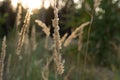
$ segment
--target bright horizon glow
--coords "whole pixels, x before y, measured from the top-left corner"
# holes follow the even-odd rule
[[[28,7],[27,1],[28,3],[28,0],[20,0],[21,5],[22,3],[23,8],[27,9],[26,8]]]
[[[25,9],[28,8],[32,10],[35,9],[40,9],[42,6],[42,1],[40,0],[11,0],[11,5],[12,3],[13,8],[16,8],[19,1],[22,5],[24,9],[25,7]]]
[[[78,0],[74,0],[74,3],[78,3],[80,1]]]
[[[50,7],[50,0],[45,0],[44,3],[44,8],[47,9]]]
[[[42,6],[42,1],[40,0],[29,0],[27,4],[28,8],[32,10],[35,9],[40,9]]]
[[[0,0],[0,2],[3,2],[5,0]]]
[[[14,8],[18,7],[17,6],[18,0],[12,0],[11,3]]]

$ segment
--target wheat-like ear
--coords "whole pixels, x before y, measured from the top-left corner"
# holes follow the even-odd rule
[[[60,75],[64,73],[64,66],[65,60],[62,60],[62,56],[60,52],[59,54],[56,49],[54,49],[53,58],[56,65],[57,66],[57,70],[56,70],[59,75],[60,73]]]
[[[3,80],[4,67],[4,62],[6,54],[6,45],[7,47],[6,42],[6,37],[5,35],[2,42],[2,46],[0,58],[0,80]]]
[[[55,63],[57,67],[57,73],[59,74],[63,74],[64,70],[64,65],[61,55],[60,51],[61,47],[61,43],[60,39],[59,28],[60,30],[59,24],[58,11],[58,10],[56,6],[56,5],[55,3],[54,10],[54,18],[52,22],[54,29],[53,37],[54,39],[54,49],[53,58]]]
[[[82,29],[83,31],[83,28],[89,24],[90,24],[90,22],[86,22],[84,23],[74,30],[72,33],[67,39],[64,44],[64,47],[67,47],[73,39],[77,37],[79,35],[77,34],[81,32]]]
[[[19,55],[20,55],[21,49],[23,45],[25,37],[25,35],[29,26],[29,24],[31,16],[31,12],[32,11],[28,10],[26,15],[25,18],[24,23],[21,30],[18,38],[19,38],[18,41],[16,54]]]
[[[61,40],[61,44],[63,44],[66,39],[68,35],[68,33],[65,33],[61,39],[60,42]]]
[[[36,23],[41,27],[43,31],[46,35],[48,38],[50,34],[50,30],[49,26],[48,28],[46,24],[39,20],[35,20]]]
[[[47,49],[48,47],[48,41],[50,34],[50,29],[45,23],[40,20],[35,20],[36,23],[41,27],[43,31],[46,35],[46,38],[44,47]]]
[[[17,31],[21,22],[21,20],[22,8],[21,3],[18,3],[18,8],[16,20],[16,25]]]

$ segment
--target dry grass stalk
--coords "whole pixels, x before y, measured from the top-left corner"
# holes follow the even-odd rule
[[[64,78],[64,80],[70,80],[68,78],[72,72],[75,67],[73,65],[69,70],[67,74]]]
[[[17,30],[21,22],[21,17],[22,11],[22,7],[20,3],[18,3],[18,10],[16,20],[16,24]]]
[[[83,31],[83,27],[80,31],[79,35],[78,46],[78,51],[80,51],[82,47],[82,42],[83,36],[82,38]]]
[[[48,39],[50,35],[50,30],[49,26],[48,28],[46,24],[39,20],[35,20],[36,23],[41,27],[42,27],[43,32],[46,34],[45,46],[44,46],[47,50],[48,46]]]
[[[49,66],[53,58],[52,57],[48,60],[47,58],[47,62],[45,66],[45,68],[44,66],[41,72],[43,80],[50,80],[48,79],[49,77]]]
[[[58,10],[55,3],[54,10],[54,18],[52,22],[54,29],[54,35],[53,33],[54,41],[54,51],[53,58],[57,67],[57,73],[59,74],[63,74],[64,70],[64,64],[61,57],[60,51],[61,47],[60,36],[59,31],[59,27],[58,22],[59,24],[58,12]]]
[[[7,69],[7,79],[9,79],[10,75],[9,77],[10,73],[10,67],[12,55],[10,54],[8,58]]]
[[[4,68],[4,63],[6,52],[6,45],[7,47],[6,42],[6,37],[4,36],[2,43],[2,47],[0,59],[0,80],[3,80],[3,76]]]
[[[55,49],[54,48],[54,52],[53,56],[55,63],[57,67],[57,73],[59,74],[63,74],[64,72],[64,65],[65,61],[61,59],[63,58],[62,57],[60,53],[58,54],[57,50]]]
[[[80,32],[83,28],[89,24],[90,24],[90,22],[86,22],[84,23],[74,30],[72,33],[67,39],[64,44],[64,47],[67,47],[73,39],[77,37],[78,36],[78,32],[79,34]]]
[[[44,48],[45,47],[46,49],[50,48],[48,46],[48,42],[49,38],[47,37],[46,36]]]
[[[32,11],[28,10],[26,15],[25,18],[24,23],[21,30],[18,41],[18,45],[17,43],[18,47],[17,45],[17,50],[16,54],[19,55],[20,55],[21,49],[23,45],[25,37],[25,35],[27,31],[29,25],[31,12]]]
[[[26,32],[25,36],[24,45],[24,50],[25,48],[24,52],[27,54],[29,54],[31,52],[30,43],[29,36]]]
[[[35,26],[32,27],[31,36],[31,40],[32,50],[34,51],[35,50],[37,46],[36,37],[36,30]]]
[[[35,21],[42,29],[46,35],[48,38],[50,34],[50,30],[46,25],[46,24],[39,20],[35,20]]]
[[[61,44],[63,44],[68,35],[68,33],[65,33],[61,39],[60,42],[61,40]]]

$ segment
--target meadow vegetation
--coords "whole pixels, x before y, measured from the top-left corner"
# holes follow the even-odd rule
[[[17,8],[14,26],[9,32],[8,34],[4,35],[3,28],[1,28],[5,22],[6,17],[10,14],[4,14],[3,18],[0,14],[0,38],[1,36],[0,43],[1,50],[0,57],[0,80],[120,80],[120,44],[120,26],[119,28],[120,22],[120,15],[119,11],[116,13],[117,9],[120,10],[120,7],[117,6],[120,1],[112,2],[112,0],[81,0],[82,7],[80,8],[77,7],[77,3],[73,3],[73,0],[65,0],[66,6],[63,8],[59,9],[57,1],[49,9],[52,10],[52,16],[46,14],[47,18],[53,16],[53,18],[46,21],[40,19],[37,14],[37,10],[35,11],[30,8],[22,12],[23,7],[21,3],[18,3]],[[40,12],[42,15],[42,10]]]

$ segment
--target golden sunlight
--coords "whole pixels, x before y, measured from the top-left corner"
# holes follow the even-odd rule
[[[72,0],[75,2],[73,3],[78,3],[80,1],[78,0]]]
[[[20,1],[21,5],[22,3],[23,8],[26,8],[24,9],[28,8],[32,10],[35,9],[40,9],[42,6],[42,1],[40,0],[11,0],[11,3],[14,8],[18,7],[17,6],[18,1]]]
[[[21,5],[22,3],[23,8],[26,8],[24,9],[28,8],[28,0],[20,0]]]
[[[32,10],[35,9],[40,9],[42,6],[42,1],[40,0],[29,0],[27,3],[28,8]]]
[[[0,2],[3,2],[5,0],[0,0]]]
[[[12,0],[11,3],[14,9],[15,8],[17,7],[18,0]]]
[[[47,9],[50,7],[50,0],[45,0],[44,3],[44,8]]]

